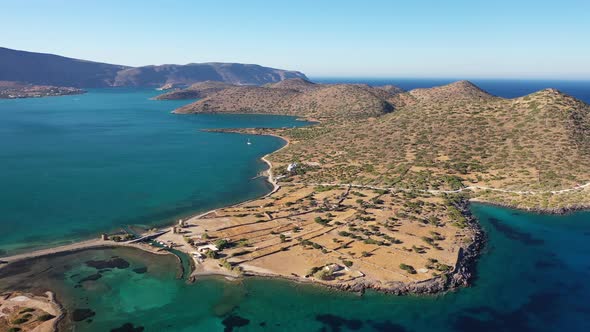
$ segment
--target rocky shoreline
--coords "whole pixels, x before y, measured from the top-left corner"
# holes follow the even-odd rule
[[[72,87],[67,87],[43,85],[22,84],[17,82],[0,81],[0,99],[11,99],[34,98],[38,98],[54,96],[74,95],[86,93],[86,91],[84,90]]]
[[[559,208],[549,208],[551,209],[535,207],[533,208],[526,207],[505,203],[499,202],[495,202],[484,200],[480,200],[476,198],[469,201],[479,204],[511,209],[529,213],[533,213],[543,215],[559,215],[561,216],[571,214],[576,212],[590,210],[590,203],[586,204],[579,204],[561,207]]]
[[[469,209],[469,202],[464,200],[457,206],[469,221],[468,226],[473,232],[472,243],[468,245],[465,249],[461,248],[455,268],[452,272],[423,281],[409,283],[397,282],[386,286],[365,281],[361,282],[345,283],[336,284],[294,277],[268,275],[251,272],[246,272],[243,276],[250,277],[278,278],[301,283],[307,283],[326,287],[335,290],[363,294],[368,290],[399,296],[406,295],[439,295],[463,287],[469,287],[475,276],[475,266],[480,255],[486,243],[486,236],[478,222],[472,215]]]

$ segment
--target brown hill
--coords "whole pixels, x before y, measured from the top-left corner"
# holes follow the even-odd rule
[[[292,90],[265,88],[267,87],[247,86],[238,86],[227,89],[225,89],[198,101],[175,110],[174,113],[248,113],[271,114],[292,114],[287,110],[282,110],[281,105],[288,103],[288,99],[298,94],[298,92]]]
[[[206,81],[193,84],[187,88],[168,92],[158,96],[154,99],[161,100],[168,100],[191,99],[195,99],[204,98],[212,94],[228,88],[235,87],[235,85],[223,82],[213,81]]]
[[[479,191],[479,200],[528,208],[557,209],[567,206],[590,206],[590,194],[586,191],[576,191],[569,195],[551,195],[549,191],[557,191],[590,182],[590,105],[552,89],[513,99],[505,99],[486,96],[472,89],[476,93],[470,100],[467,94],[455,100],[449,98],[441,103],[435,98],[400,107],[393,112],[369,121],[352,121],[324,124],[312,127],[286,130],[279,133],[290,138],[292,144],[270,157],[275,163],[282,165],[295,161],[317,165],[305,172],[297,181],[308,183],[352,183],[434,190],[439,189],[451,190],[466,186],[476,186],[501,189],[506,191]],[[531,192],[527,195],[519,195],[523,191]]]
[[[439,87],[416,89],[409,91],[409,94],[416,98],[420,102],[432,103],[433,102],[455,102],[458,100],[467,100],[471,101],[476,100],[482,100],[494,98],[495,97],[481,89],[469,81],[463,80]]]
[[[406,92],[405,90],[399,87],[392,85],[386,85],[382,86],[379,86],[375,88],[383,90],[385,91],[391,95],[393,96],[394,95],[400,94]]]
[[[286,89],[293,90],[301,92],[311,91],[322,87],[321,85],[314,83],[302,78],[295,78],[291,79],[287,79],[279,82],[266,85],[267,87],[279,89]]]
[[[328,86],[298,95],[293,101],[289,108],[292,114],[300,116],[304,116],[318,119],[325,118],[361,118],[376,117],[393,111],[393,106],[379,96],[379,93],[370,88],[354,85],[340,84]]]
[[[320,119],[333,118],[362,118],[380,116],[393,110],[392,106],[379,95],[385,91],[369,87],[343,84],[337,85],[317,85],[309,82],[291,81],[278,86],[254,87],[237,87],[223,90],[208,97],[173,111],[177,113],[242,113],[283,114]]]

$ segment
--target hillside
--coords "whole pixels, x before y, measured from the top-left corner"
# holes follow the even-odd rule
[[[24,82],[37,85],[70,86],[73,87],[97,87],[112,86],[114,83],[114,79],[118,72],[127,68],[126,66],[108,64],[75,59],[55,55],[13,50],[0,47],[0,81],[11,81]]]
[[[259,85],[276,82],[291,78],[306,78],[303,73],[272,68],[251,64],[223,63],[193,63],[185,65],[168,65],[133,67],[108,64],[76,59],[55,55],[0,48],[0,81],[13,81],[41,85],[84,87],[136,86],[149,87],[157,87],[167,84],[178,84],[186,86],[196,83],[210,80],[243,85]]]
[[[314,83],[302,78],[296,78],[284,80],[279,82],[266,85],[268,87],[278,89],[285,89],[298,91],[303,92],[311,91],[322,87],[320,86],[322,85]]]
[[[114,86],[161,86],[165,84],[180,84],[189,85],[197,82],[210,81],[218,81],[232,84],[243,85],[259,85],[291,78],[306,77],[302,73],[293,71],[288,71],[249,64],[225,63],[194,63],[185,65],[171,65],[149,66],[125,69],[118,72],[113,83]]]
[[[410,95],[416,98],[419,102],[428,103],[455,102],[459,100],[466,100],[470,101],[479,100],[485,100],[495,98],[485,91],[468,81],[463,80],[443,86],[424,89],[416,89],[409,91]]]
[[[590,190],[578,186],[590,182],[590,105],[553,89],[546,89],[521,98],[505,99],[492,96],[470,83],[463,81],[445,86],[394,94],[388,101],[405,99],[405,103],[397,103],[394,112],[365,112],[378,109],[380,98],[359,86],[345,85],[330,86],[307,93],[292,93],[290,101],[272,110],[276,114],[292,114],[322,119],[339,119],[311,127],[269,131],[289,138],[291,144],[270,157],[281,171],[290,163],[296,161],[305,165],[300,174],[290,180],[299,183],[350,183],[408,190],[422,190],[434,193],[466,188],[473,199],[525,208],[556,211],[590,205]],[[256,102],[267,107],[263,97]],[[364,117],[374,117],[370,121],[360,120]]]
[[[168,92],[158,96],[154,99],[161,100],[172,100],[193,99],[204,98],[212,94],[216,93],[220,91],[228,88],[235,87],[235,85],[227,83],[215,81],[206,81],[193,84],[186,88]]]
[[[300,80],[286,80],[277,84],[260,87],[237,87],[226,89],[174,111],[176,113],[248,113],[271,114],[285,114],[320,119],[334,119],[363,118],[380,116],[393,110],[393,106],[384,99],[383,95],[390,97],[389,93],[383,90],[367,86],[343,84],[331,85],[322,85]]]

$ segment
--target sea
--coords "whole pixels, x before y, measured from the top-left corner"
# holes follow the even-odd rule
[[[590,212],[583,211],[561,216],[542,215],[473,203],[472,211],[486,232],[487,242],[475,269],[476,276],[471,287],[436,296],[395,296],[370,292],[360,295],[279,280],[252,278],[236,281],[213,277],[201,279],[192,285],[178,278],[178,263],[172,256],[155,256],[127,248],[92,250],[38,259],[31,263],[0,270],[0,290],[17,289],[28,291],[54,290],[68,312],[67,331],[590,331]],[[157,92],[145,89],[98,89],[84,95],[0,101],[0,248],[7,254],[96,236],[100,233],[134,225],[153,227],[195,213],[256,197],[271,190],[267,182],[257,175],[267,167],[259,158],[285,145],[279,138],[204,132],[203,129],[230,127],[277,127],[309,125],[291,117],[242,115],[174,115],[169,112],[188,101],[156,101],[151,99]],[[551,86],[590,103],[590,82],[489,80],[471,80],[479,86],[498,96],[514,97]],[[445,84],[454,80],[362,79],[336,79],[322,78],[315,81],[391,84],[407,89]]]

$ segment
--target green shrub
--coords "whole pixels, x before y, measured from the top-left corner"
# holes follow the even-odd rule
[[[21,317],[19,318],[18,318],[12,321],[12,324],[18,325],[21,324],[28,322],[29,319],[27,318]]]
[[[415,269],[411,265],[407,265],[407,264],[402,263],[399,265],[400,269],[401,269],[411,274],[415,274],[417,273]]]
[[[38,321],[45,321],[50,320],[56,317],[50,314],[43,314],[38,317]]]
[[[214,242],[214,243],[216,247],[220,250],[222,250],[228,247],[229,247],[230,243],[227,240],[223,239],[219,239]]]
[[[333,272],[322,268],[314,274],[314,277],[321,280],[331,280],[333,277]]]

